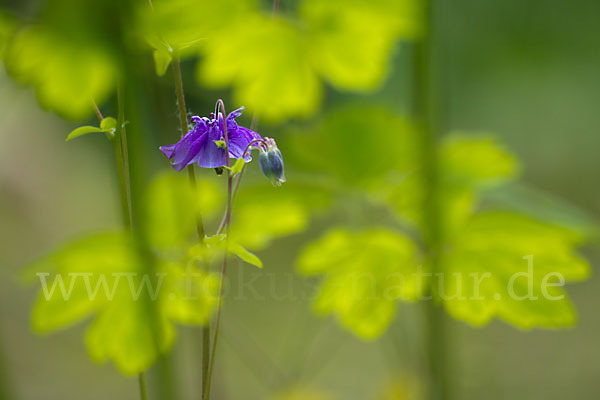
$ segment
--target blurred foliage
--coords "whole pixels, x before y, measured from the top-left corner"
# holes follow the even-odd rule
[[[5,59],[6,69],[13,78],[34,88],[39,102],[45,108],[53,111],[66,118],[77,120],[85,118],[93,112],[92,100],[101,104],[114,89],[115,81],[120,68],[110,41],[110,27],[106,21],[115,21],[107,15],[110,11],[109,2],[75,2],[67,0],[55,0],[46,4],[37,21],[32,24],[24,24],[7,44]]]
[[[568,282],[586,278],[589,264],[577,254],[577,247],[597,230],[563,206],[540,206],[531,191],[511,190],[520,169],[518,160],[491,136],[452,132],[439,145],[438,188],[443,244],[440,265],[447,277],[439,287],[430,280],[421,283],[413,274],[422,265],[424,272],[431,268],[422,244],[428,237],[422,208],[427,184],[419,157],[420,133],[411,121],[382,106],[355,105],[327,112],[310,133],[292,131],[281,146],[296,168],[312,175],[304,181],[299,174],[282,190],[260,185],[239,190],[228,249],[246,262],[262,267],[262,261],[248,250],[266,249],[274,239],[306,230],[311,214],[360,196],[362,207],[383,207],[388,217],[383,224],[370,223],[360,227],[336,226],[308,245],[297,260],[300,274],[322,276],[314,307],[319,314],[334,314],[343,326],[364,339],[379,337],[393,319],[399,301],[413,301],[430,292],[453,317],[474,325],[482,325],[497,317],[520,328],[569,326],[575,322],[575,311],[566,296],[559,300],[542,299],[539,290],[544,273],[560,272]],[[386,78],[388,64],[399,40],[416,40],[422,32],[420,0],[306,0],[274,17],[253,0],[157,0],[139,3],[124,36],[113,13],[115,2],[54,0],[43,8],[34,23],[21,23],[11,16],[0,12],[0,53],[10,76],[34,88],[40,105],[70,119],[83,119],[93,112],[92,101],[101,104],[113,92],[121,67],[115,43],[152,50],[157,74],[164,74],[174,57],[199,57],[196,73],[199,81],[208,88],[232,88],[234,99],[269,123],[313,115],[320,108],[326,84],[340,91],[368,92],[377,89]],[[195,193],[183,177],[170,173],[158,176],[149,186],[145,211],[146,233],[153,252],[156,273],[166,274],[155,310],[148,307],[149,299],[133,300],[121,274],[131,274],[133,287],[149,284],[138,276],[147,270],[131,238],[123,232],[109,232],[82,237],[30,266],[24,274],[35,280],[35,272],[48,272],[47,281],[57,284],[47,300],[42,290],[32,312],[33,329],[42,333],[58,330],[94,315],[86,340],[90,356],[97,361],[112,360],[123,373],[132,374],[145,370],[174,343],[174,323],[205,324],[215,306],[219,278],[197,267],[222,256],[224,235],[203,238],[208,247],[198,245],[194,216],[201,210],[207,221],[215,222],[225,207],[222,193],[213,181],[201,180]],[[532,279],[538,301],[516,301],[505,293],[511,276],[529,273],[524,256],[532,255],[535,268]],[[460,292],[472,293],[474,283],[469,273],[492,274],[479,288],[484,300],[461,300]],[[67,139],[94,132],[110,132],[114,127],[109,119],[104,126],[78,128]],[[291,391],[278,398],[328,398],[320,393]],[[547,290],[556,297],[565,296],[564,289],[554,285]],[[403,392],[394,387],[385,396],[400,399]],[[68,300],[63,300],[63,290],[72,290]],[[519,280],[518,293],[528,291]],[[196,275],[185,280],[191,267]],[[116,287],[113,297],[106,293]]]
[[[339,1],[322,2],[306,0],[300,4],[298,15],[273,17],[260,13],[246,16],[243,23],[217,30],[201,49],[202,58],[198,68],[198,79],[207,86],[216,88],[233,85],[235,102],[246,105],[250,111],[258,113],[265,121],[279,122],[291,117],[306,117],[312,115],[318,108],[321,102],[323,89],[321,79],[326,80],[338,89],[363,91],[376,89],[384,79],[391,50],[398,39],[403,38],[412,39],[419,34],[418,0],[379,0],[371,1],[355,0],[350,3]]]
[[[28,267],[29,274],[47,273],[48,288],[42,287],[32,313],[33,328],[36,332],[45,333],[64,328],[91,315],[95,315],[94,321],[88,329],[86,337],[86,344],[91,357],[99,363],[111,358],[123,374],[137,374],[152,365],[160,353],[166,351],[171,347],[174,337],[173,323],[202,323],[206,321],[215,305],[218,280],[215,276],[197,270],[190,279],[182,273],[186,270],[182,266],[162,261],[156,269],[157,274],[164,274],[164,280],[147,274],[146,264],[137,257],[135,244],[127,234],[119,232],[90,235],[77,240]],[[157,303],[150,303],[154,293],[160,296]],[[190,282],[192,290],[186,293],[184,289]],[[169,296],[162,294],[171,289]]]
[[[219,1],[197,0],[153,0],[150,7],[148,2],[138,2],[135,19],[135,32],[140,41],[146,40],[153,49],[157,74],[161,75],[165,73],[174,55],[181,57],[187,57],[196,54],[198,46],[208,43],[216,43],[213,32],[218,29],[228,29],[243,22],[243,17],[256,8],[255,0],[223,0]],[[202,10],[202,15],[197,14],[196,10]]]
[[[11,15],[0,9],[0,61],[4,58],[4,54],[6,45],[16,29],[17,25],[15,18]]]
[[[299,257],[298,264],[299,271],[306,275],[325,275],[315,302],[315,310],[320,314],[335,313],[341,323],[362,338],[371,339],[378,337],[390,323],[395,313],[397,300],[411,301],[421,297],[423,286],[416,273],[422,257],[411,239],[397,232],[381,229],[352,232],[340,229],[334,229],[318,240],[307,246]]]
[[[397,217],[395,229],[366,227],[359,231],[336,228],[308,246],[298,258],[298,270],[303,274],[324,275],[314,303],[316,313],[334,313],[344,326],[362,338],[378,337],[392,321],[397,300],[412,300],[431,292],[453,317],[479,326],[496,317],[521,328],[570,326],[575,322],[575,313],[568,299],[552,300],[538,295],[544,275],[550,272],[562,273],[566,281],[582,280],[588,273],[588,263],[576,254],[576,247],[585,240],[589,231],[559,225],[556,221],[544,222],[532,216],[500,209],[489,202],[482,208],[482,195],[511,181],[519,174],[519,162],[491,136],[456,133],[446,136],[439,145],[439,184],[438,200],[441,211],[441,230],[444,246],[439,260],[444,279],[423,279],[424,287],[414,281],[413,273],[422,265],[424,274],[430,271],[429,259],[418,255],[417,247],[429,236],[424,224],[423,205],[427,186],[419,158],[419,132],[410,122],[381,107],[365,107],[347,106],[326,115],[309,134],[292,133],[282,147],[289,149],[301,168],[311,168],[314,174],[328,180],[342,200],[355,191],[370,193],[363,204],[375,203]],[[524,275],[528,265],[523,256],[534,255],[535,271],[533,279],[537,301],[519,301],[506,295],[510,277]],[[482,280],[481,295],[486,301],[474,300],[474,272],[491,274],[491,279]],[[550,286],[547,293],[554,298],[565,294],[563,288]],[[515,294],[521,297],[523,276],[515,282]],[[402,295],[384,293],[390,286],[395,287]],[[362,274],[360,279],[356,278],[357,271]]]
[[[561,274],[567,282],[585,279],[589,273],[588,263],[574,252],[583,239],[582,235],[563,227],[545,223],[525,216],[506,212],[481,212],[473,216],[456,236],[450,240],[451,251],[443,258],[443,270],[447,277],[437,290],[443,290],[445,308],[450,315],[474,325],[483,325],[496,316],[520,328],[529,329],[537,326],[548,327],[568,326],[575,323],[575,312],[562,286],[549,286],[546,291],[552,300],[543,296],[543,279],[548,274]],[[521,273],[520,279],[513,281],[515,295],[510,295],[510,278]],[[475,281],[474,276],[482,278],[487,273],[491,273],[488,279],[480,279],[478,289],[474,289]],[[533,265],[529,276],[527,257],[531,255]],[[524,282],[525,278],[531,279],[531,288]],[[532,300],[522,298],[529,294]],[[555,275],[551,283],[557,280]],[[465,294],[470,298],[464,299]]]
[[[399,39],[414,40],[421,32],[420,0],[353,0],[349,3],[338,0],[325,2],[305,0],[292,12],[273,17],[252,0],[209,1],[205,0],[158,0],[136,4],[126,31],[127,46],[152,48],[157,74],[164,74],[174,56],[185,57],[199,55],[198,80],[210,88],[234,87],[234,101],[245,106],[266,121],[279,122],[291,117],[308,117],[320,107],[323,92],[323,80],[340,90],[373,91],[385,80],[391,55]],[[92,113],[91,101],[101,104],[114,89],[120,66],[113,40],[119,28],[110,14],[116,12],[115,2],[56,0],[46,5],[34,24],[25,24],[8,44],[6,61],[7,69],[14,78],[34,88],[42,106],[70,119],[83,119]],[[6,40],[8,28],[3,28],[0,38]],[[193,10],[202,10],[201,16]]]
[[[145,204],[146,235],[154,254],[155,276],[148,269],[148,260],[142,260],[133,239],[126,233],[118,231],[83,236],[26,268],[23,275],[28,281],[37,281],[37,273],[43,273],[47,287],[43,284],[32,312],[33,329],[41,334],[65,328],[91,315],[96,316],[87,333],[86,342],[91,358],[100,363],[110,358],[123,374],[135,374],[145,370],[153,364],[159,354],[168,351],[173,343],[175,335],[173,323],[201,325],[207,322],[216,306],[219,283],[219,276],[200,267],[222,260],[225,249],[251,265],[263,267],[262,261],[243,247],[242,243],[253,248],[264,248],[276,237],[297,232],[306,227],[308,215],[307,205],[294,201],[289,195],[279,196],[266,193],[271,186],[248,188],[244,192],[257,194],[235,208],[236,219],[233,225],[232,237],[226,247],[224,234],[204,238],[205,246],[198,245],[194,215],[201,211],[208,220],[214,219],[224,208],[224,195],[212,180],[199,179],[195,191],[191,188],[186,177],[169,170],[156,176],[148,185]],[[154,293],[158,301],[154,302]]]

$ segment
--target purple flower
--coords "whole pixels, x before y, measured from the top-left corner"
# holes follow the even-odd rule
[[[172,145],[161,146],[160,149],[171,162],[174,169],[180,171],[188,165],[195,163],[204,168],[215,168],[225,166],[227,162],[224,148],[218,146],[215,142],[224,140],[224,131],[223,116],[220,112],[217,120],[211,112],[210,118],[193,116],[190,121],[196,125],[180,141]],[[226,117],[229,157],[239,159],[250,142],[257,139],[262,139],[259,134],[237,124],[235,119],[241,115],[244,109],[242,107],[230,113]],[[252,159],[248,151],[244,156],[247,163]]]

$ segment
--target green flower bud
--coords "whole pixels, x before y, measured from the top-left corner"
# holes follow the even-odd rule
[[[265,138],[264,143],[267,147],[266,150],[261,147],[261,153],[259,157],[259,164],[263,173],[271,182],[275,186],[281,186],[282,183],[286,181],[284,173],[284,165],[282,155],[274,140],[275,139]]]

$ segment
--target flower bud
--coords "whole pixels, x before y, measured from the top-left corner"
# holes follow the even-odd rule
[[[286,181],[284,174],[284,167],[282,155],[274,140],[275,139],[265,138],[263,143],[265,144],[266,150],[261,147],[261,153],[259,157],[259,164],[263,173],[271,182],[275,186],[281,186],[282,183]]]

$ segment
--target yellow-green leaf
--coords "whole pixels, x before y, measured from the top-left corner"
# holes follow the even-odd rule
[[[115,118],[111,117],[105,117],[107,118],[103,118],[100,124],[100,128],[106,132],[112,132],[117,126],[117,121]]]
[[[354,0],[304,0],[301,4],[301,15],[308,28],[311,46],[308,54],[316,71],[338,88],[363,91],[373,89],[379,86],[387,74],[390,55],[399,38],[415,39],[421,29],[421,22],[418,15],[419,0],[376,0],[372,1]]]
[[[88,133],[105,132],[103,129],[97,127],[91,126],[83,126],[77,128],[71,132],[69,134],[66,139],[66,141],[69,141],[80,136],[88,134]]]
[[[308,222],[310,205],[306,203],[309,199],[311,189],[299,190],[281,191],[271,185],[261,185],[254,187],[247,187],[242,189],[237,197],[244,200],[234,203],[231,231],[231,236],[235,242],[254,250],[259,250],[268,246],[274,239],[303,231],[306,227]],[[301,198],[304,194],[307,198]]]
[[[225,234],[219,234],[204,238],[204,242],[209,246],[216,249],[223,250],[223,252],[226,248],[228,252],[237,255],[241,259],[246,262],[257,267],[262,268],[263,264],[261,260],[254,254],[245,249],[242,245],[235,241],[230,239],[228,244],[227,239]]]
[[[241,158],[239,158],[231,168],[231,175],[234,176],[241,172],[243,170],[245,163],[245,161],[243,157]]]
[[[92,99],[100,105],[113,90],[117,68],[113,55],[103,47],[95,45],[96,43],[77,40],[54,29],[43,26],[25,28],[9,42],[6,52],[5,62],[8,73],[17,80],[34,88],[39,102],[45,108],[52,110],[65,117],[74,120],[82,119],[93,113]]]
[[[295,24],[284,19],[258,15],[246,17],[244,23],[221,30],[215,36],[219,41],[219,46],[203,46],[202,51],[203,60],[199,63],[198,78],[203,84],[209,87],[219,88],[231,85],[235,86],[234,97],[235,103],[244,105],[252,112],[256,112],[263,119],[275,122],[294,116],[308,116],[315,112],[320,101],[322,92],[321,84],[312,67],[307,56],[310,44]],[[227,62],[223,60],[236,60],[236,62]]]
[[[485,212],[474,216],[465,227],[451,242],[450,251],[441,259],[446,278],[439,286],[437,295],[441,298],[448,313],[454,317],[474,325],[482,325],[497,317],[511,324],[524,329],[539,327],[562,327],[574,324],[576,319],[575,311],[563,288],[564,282],[585,279],[589,273],[589,264],[575,251],[582,238],[580,234],[562,227],[538,221],[522,215],[503,212]]]
[[[222,192],[212,181],[202,180],[197,180],[197,191],[192,188],[187,177],[169,171],[157,175],[148,186],[146,197],[146,217],[148,233],[151,244],[157,249],[184,252],[188,246],[197,241],[195,214],[200,211],[205,217],[213,215],[219,208]]]
[[[155,64],[156,75],[160,76],[164,75],[166,71],[172,60],[172,55],[167,51],[163,49],[154,50],[153,57]]]
[[[469,185],[473,187],[488,186],[508,181],[516,177],[520,169],[517,160],[514,155],[509,152],[491,135],[467,135],[463,133],[453,133],[442,142],[440,153],[440,168],[444,175],[444,179],[452,184]]]
[[[185,259],[185,265],[163,260],[154,260],[157,269],[149,271],[147,263],[141,263],[133,240],[125,232],[109,232],[88,236],[71,242],[55,253],[43,258],[26,269],[27,280],[38,279],[42,287],[32,311],[32,322],[35,332],[46,333],[66,328],[86,317],[93,316],[94,320],[87,331],[86,344],[91,358],[99,363],[111,359],[121,372],[128,375],[137,374],[149,368],[159,356],[169,350],[174,340],[174,323],[193,324],[205,324],[216,306],[219,283],[219,279],[216,275],[197,268],[195,259]]]
[[[300,255],[298,261],[298,271],[305,275],[324,275],[323,279],[314,304],[316,311],[321,314],[333,313],[345,327],[361,338],[373,339],[381,335],[393,319],[398,300],[410,301],[418,299],[423,292],[424,284],[420,279],[418,272],[421,261],[419,252],[412,240],[401,233],[385,229],[373,229],[355,232],[341,229],[334,229],[321,238],[307,246]]]

